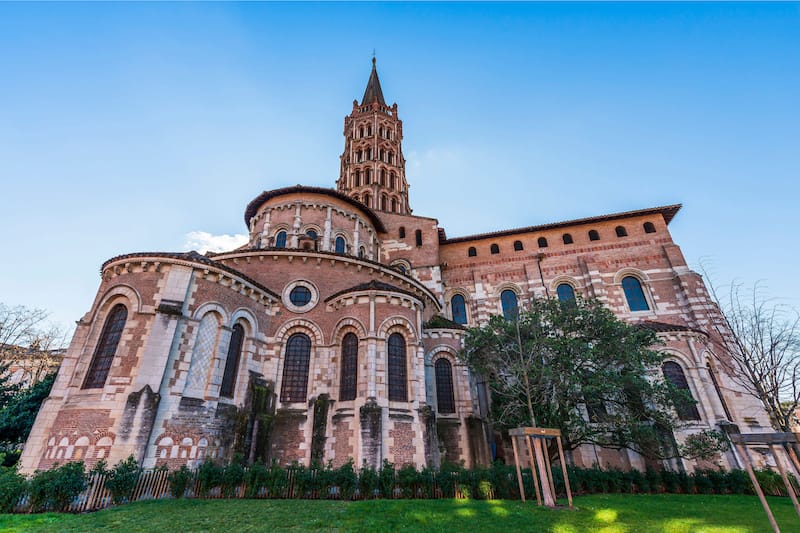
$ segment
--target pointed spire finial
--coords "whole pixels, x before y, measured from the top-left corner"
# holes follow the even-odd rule
[[[379,104],[385,106],[385,103],[377,73],[375,50],[373,50],[372,65],[372,70],[363,98],[362,97],[361,105],[369,104],[376,100],[377,100]]]

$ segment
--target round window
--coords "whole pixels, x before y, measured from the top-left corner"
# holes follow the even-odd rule
[[[311,300],[312,296],[311,292],[308,287],[302,286],[300,285],[293,288],[290,293],[289,298],[292,304],[299,307],[302,307],[308,304]]]

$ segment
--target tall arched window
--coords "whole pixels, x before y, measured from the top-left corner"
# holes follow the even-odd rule
[[[592,241],[598,241],[600,238],[599,233],[595,230],[591,230],[588,232],[589,240]]]
[[[184,394],[193,397],[202,397],[205,392],[208,379],[209,370],[217,348],[220,322],[214,313],[207,313],[200,321],[198,328],[184,390]]]
[[[234,397],[235,386],[241,354],[244,337],[244,329],[242,325],[237,323],[233,326],[227,354],[223,377],[220,389],[220,396],[230,398]]]
[[[518,302],[516,293],[513,290],[507,289],[501,292],[501,304],[504,318],[507,320],[514,320],[517,318],[518,310]]]
[[[388,343],[388,393],[390,401],[398,401],[403,402],[407,401],[406,343],[404,337],[398,333],[394,333],[389,336]]]
[[[286,347],[280,399],[283,402],[305,402],[307,398],[308,375],[310,358],[311,344],[310,338],[302,333],[295,333],[288,339]]]
[[[575,294],[574,289],[570,284],[566,283],[562,283],[557,286],[556,290],[557,296],[559,301],[566,302],[574,302],[575,298]]]
[[[435,364],[435,375],[437,398],[437,409],[439,414],[451,414],[455,413],[454,389],[453,384],[452,367],[449,361],[444,358],[439,358]]]
[[[656,232],[656,228],[652,222],[644,222],[643,226],[645,233],[654,233]]]
[[[346,242],[343,236],[337,236],[335,240],[335,253],[344,254],[346,249]]]
[[[627,276],[622,279],[621,283],[630,311],[646,311],[650,309],[642,288],[640,280],[633,276]]]
[[[365,194],[363,203],[368,207],[371,207],[371,198],[369,194]]]
[[[568,244],[573,244],[573,239],[571,235],[572,234],[566,233],[562,235],[562,240],[565,245]]]
[[[360,187],[361,185],[361,172],[360,170],[356,170],[355,175],[355,183],[356,187]]]
[[[381,210],[386,211],[387,209],[387,199],[386,195],[382,195],[381,198]]]
[[[692,396],[688,383],[682,368],[679,364],[673,361],[668,361],[663,363],[662,370],[665,379],[676,388],[685,392],[686,396],[682,401],[677,402],[675,407],[679,418],[682,420],[700,420],[700,416],[695,401]]]
[[[477,252],[475,247],[469,247],[468,250],[468,257],[473,257],[477,256]]]
[[[490,245],[490,253],[493,254],[499,254],[499,246],[495,243],[494,243]]]
[[[393,212],[397,212],[397,200],[396,198],[392,198],[391,201],[391,211]]]
[[[625,228],[622,226],[617,226],[615,229],[616,236],[619,237],[623,237],[627,236],[627,232]]]
[[[358,257],[363,260],[366,256],[366,250],[364,246],[360,246],[359,249],[358,253]]]
[[[342,356],[341,369],[340,392],[340,401],[349,401],[356,399],[358,360],[358,340],[355,334],[351,333],[347,333],[342,340]]]
[[[117,304],[111,310],[104,325],[95,350],[82,388],[102,388],[105,383],[123,331],[127,317],[127,308],[122,304]]]
[[[537,243],[539,248],[544,248],[548,247],[548,242],[546,238],[544,237],[540,237],[539,239],[538,237]]]
[[[416,246],[422,246],[423,241],[422,240],[422,231],[420,230],[416,230],[415,233]]]
[[[276,234],[275,241],[275,247],[278,248],[285,248],[286,246],[287,234],[285,231],[281,231]]]
[[[467,318],[465,301],[464,297],[460,294],[455,294],[451,299],[451,307],[452,317],[453,321],[459,324],[463,325],[467,325]]]

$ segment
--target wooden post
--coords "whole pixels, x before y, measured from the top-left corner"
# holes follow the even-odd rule
[[[512,436],[511,438],[517,474],[519,490],[520,490],[521,501],[524,502],[526,501],[524,491],[524,486],[521,473],[521,470],[516,436]]]
[[[537,503],[540,507],[542,504],[542,498],[540,493],[540,489],[536,469],[536,465],[533,451],[531,447],[531,438],[527,433],[524,437],[526,442],[528,452],[529,462],[531,469],[532,476],[534,485],[534,490],[536,494]],[[534,445],[535,447],[535,440]]]
[[[541,439],[536,438],[534,441],[534,450],[536,458],[536,462],[539,470],[541,482],[544,505],[550,507],[554,507],[555,503],[553,496],[552,484],[551,483],[547,471],[546,461],[542,449]]]
[[[747,451],[746,447],[736,442],[735,446],[744,460],[746,470],[750,478],[756,492],[772,527],[773,533],[780,533],[780,530],[766,500],[763,492],[753,471],[751,464],[749,455]]]
[[[573,506],[570,484],[567,471],[563,449],[561,437],[559,436],[556,438],[557,442],[562,473],[564,480],[566,493],[568,501],[569,507],[572,508]]]
[[[800,517],[800,504],[795,494],[794,489],[788,478],[781,459],[775,451],[774,446],[770,444],[769,448],[775,460],[785,486],[794,506],[796,512]]]
[[[549,451],[546,439],[539,439],[541,444],[542,449],[546,467],[546,471],[552,494],[554,505],[557,503],[557,496],[554,482],[552,472],[552,465],[549,456]]]

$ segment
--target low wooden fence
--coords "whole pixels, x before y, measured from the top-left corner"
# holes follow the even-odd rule
[[[328,486],[321,489],[304,489],[302,494],[298,493],[298,471],[288,467],[285,471],[286,483],[279,494],[270,494],[266,486],[262,486],[256,491],[250,490],[246,481],[228,491],[223,492],[222,486],[216,486],[206,491],[201,491],[200,482],[197,469],[191,471],[191,477],[182,497],[189,498],[220,499],[224,498],[285,499],[299,498],[308,499],[344,499],[336,486]],[[95,473],[88,476],[88,487],[67,506],[66,512],[79,513],[101,510],[112,505],[112,493],[106,486],[106,475]],[[170,478],[170,472],[162,469],[140,471],[134,488],[126,502],[172,498]],[[441,487],[433,480],[425,485],[416,484],[412,487],[401,487],[397,478],[390,498],[415,498],[438,499],[445,497]],[[448,497],[467,498],[471,496],[464,480],[453,473],[453,486]],[[386,496],[376,489],[374,494],[363,494],[356,488],[349,500],[360,500]],[[14,512],[23,513],[31,511],[29,498],[25,497],[19,503]],[[494,490],[490,487],[482,497],[489,499],[494,498]]]

